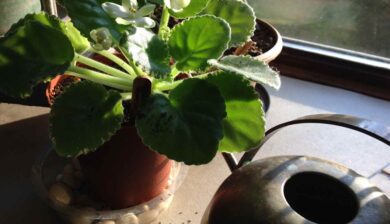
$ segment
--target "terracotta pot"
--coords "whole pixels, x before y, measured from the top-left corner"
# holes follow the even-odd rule
[[[79,157],[81,167],[87,182],[91,187],[97,197],[115,209],[130,207],[147,201],[160,194],[167,185],[172,164],[171,160],[151,150],[143,144],[134,127],[123,127],[107,142],[94,152]]]
[[[376,187],[369,183],[369,181],[352,170],[335,163],[315,158],[300,156],[282,156],[267,158],[253,162],[237,170],[225,180],[215,195],[206,212],[202,223],[206,224],[261,223],[278,223],[282,224],[315,223],[362,223],[381,224],[390,223],[390,200]]]
[[[272,34],[272,37],[275,43],[274,44],[270,49],[264,52],[260,55],[256,57],[258,59],[265,62],[266,63],[268,63],[275,59],[281,52],[283,47],[283,42],[282,37],[278,31],[270,24],[262,20],[256,18],[256,22],[258,26],[262,29],[266,30],[268,33]]]
[[[47,101],[50,106],[52,106],[56,97],[61,93],[66,86],[74,82],[76,82],[80,80],[79,78],[63,74],[64,75],[58,75],[47,84],[45,93]],[[60,85],[62,87],[57,87]],[[61,89],[56,89],[59,88]]]

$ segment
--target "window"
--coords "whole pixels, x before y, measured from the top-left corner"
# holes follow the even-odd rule
[[[266,20],[276,26],[281,33],[286,37],[298,39],[341,48],[384,57],[390,58],[390,0],[374,0],[370,1],[364,0],[249,0],[249,2],[254,8],[258,17]]]
[[[285,43],[283,53],[275,63],[276,67],[280,69],[283,74],[358,91],[378,97],[389,99],[390,77],[390,0],[374,0],[370,1],[362,0],[248,0],[255,10],[257,17],[267,21],[276,27],[284,38]]]

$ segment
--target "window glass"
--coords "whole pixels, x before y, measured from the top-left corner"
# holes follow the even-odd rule
[[[255,10],[257,17],[266,21],[274,25],[283,36],[331,46],[375,55],[390,58],[390,0],[248,0]]]

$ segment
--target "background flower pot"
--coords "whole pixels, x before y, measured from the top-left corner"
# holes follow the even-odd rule
[[[270,62],[276,58],[281,52],[283,47],[283,42],[282,37],[278,31],[270,24],[260,19],[256,19],[255,30],[252,37],[251,35],[251,40],[246,42],[246,43],[239,47],[233,47],[224,52],[225,55],[247,55],[255,58],[268,64]]]
[[[262,20],[258,19],[256,19],[256,29],[254,37],[252,38],[253,40],[255,36],[259,35],[259,39],[261,40],[262,39],[266,42],[274,43],[268,47],[264,48],[265,50],[263,53],[256,57],[256,58],[267,63],[271,62],[273,60],[281,53],[283,46],[283,42],[282,37],[278,31],[270,24]],[[262,36],[261,33],[265,34],[269,34],[267,35]],[[264,40],[264,39],[268,39],[269,40]]]
[[[16,22],[20,19],[24,17],[26,14],[34,12],[39,12],[41,9],[41,5],[40,0],[1,0],[0,3],[0,35],[1,35],[8,31],[8,30],[12,24]]]
[[[98,197],[114,209],[130,207],[147,201],[160,194],[166,188],[172,164],[172,161],[146,147],[138,136],[135,127],[123,127],[107,142],[101,147],[94,152],[79,157],[80,164],[84,175],[87,182]]]

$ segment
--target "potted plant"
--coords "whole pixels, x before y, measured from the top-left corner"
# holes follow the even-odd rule
[[[245,2],[234,0],[187,0],[145,1],[127,0],[110,2],[103,0],[60,0],[66,9],[72,21],[63,21],[44,13],[30,14],[12,26],[0,41],[0,91],[15,97],[27,97],[36,83],[50,80],[58,74],[67,74],[83,80],[68,86],[54,102],[50,114],[50,136],[54,150],[61,156],[78,158],[84,175],[94,192],[113,208],[124,208],[144,202],[161,193],[167,183],[167,175],[170,171],[171,159],[190,165],[209,163],[218,152],[240,152],[257,146],[263,137],[265,122],[261,103],[249,80],[269,85],[276,88],[280,86],[279,74],[263,62],[246,55],[223,55],[230,47],[241,48],[253,34],[255,27],[255,18],[252,8]],[[113,62],[116,66],[109,66],[85,55],[89,53],[97,54]],[[159,21],[152,20],[150,16],[160,4],[163,8]],[[179,18],[180,22],[172,28],[167,25],[170,17]],[[113,50],[121,53],[125,58],[118,57]],[[152,30],[157,25],[159,29]]]

